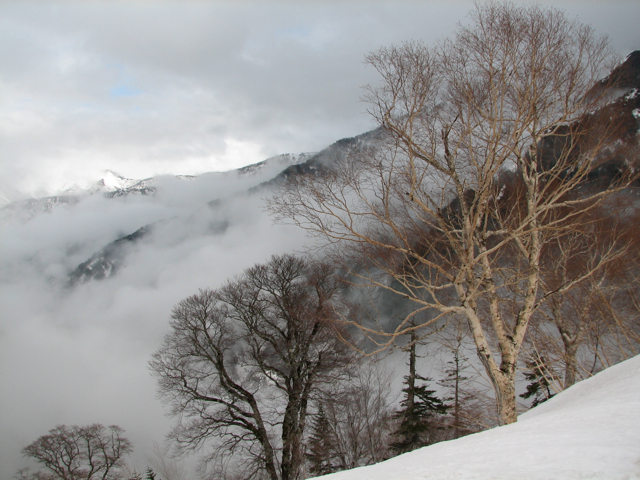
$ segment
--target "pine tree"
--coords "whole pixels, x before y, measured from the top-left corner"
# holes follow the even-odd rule
[[[335,452],[335,440],[330,423],[324,411],[322,404],[320,404],[318,412],[315,416],[314,422],[312,426],[306,457],[310,464],[309,472],[319,476],[335,472],[339,469],[333,463]]]
[[[443,401],[435,396],[436,391],[428,389],[428,384],[416,385],[416,381],[428,382],[432,380],[416,374],[416,339],[415,329],[411,333],[411,339],[409,349],[409,375],[404,377],[406,386],[402,391],[406,394],[401,403],[401,409],[396,412],[394,418],[400,420],[398,428],[392,435],[398,439],[390,445],[391,449],[399,454],[411,451],[417,448],[433,443],[432,434],[434,429],[440,428],[434,421],[434,416],[445,414],[448,408]]]
[[[550,373],[543,357],[536,353],[531,359],[526,361],[527,370],[524,374],[525,379],[531,382],[527,385],[526,392],[518,396],[524,399],[528,399],[533,397],[531,408],[541,404],[555,395],[550,388],[549,377]]]
[[[148,468],[146,472],[145,480],[156,480],[156,475],[151,468]]]
[[[453,360],[446,363],[450,367],[445,370],[446,377],[442,380],[438,382],[438,384],[451,390],[453,395],[444,400],[450,402],[448,407],[453,410],[452,415],[453,419],[451,425],[453,432],[453,438],[458,438],[473,431],[465,425],[463,409],[470,399],[470,395],[464,392],[464,383],[470,379],[462,374],[468,367],[468,358],[462,354],[462,335],[457,335],[455,347],[451,347],[453,354]]]

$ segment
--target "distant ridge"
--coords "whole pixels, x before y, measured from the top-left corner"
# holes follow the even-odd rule
[[[0,224],[4,224],[10,221],[26,222],[38,215],[49,212],[60,206],[72,206],[78,203],[82,198],[92,195],[101,194],[108,198],[114,198],[132,195],[155,195],[157,188],[157,177],[151,177],[144,179],[130,179],[112,170],[105,170],[103,178],[87,189],[58,195],[20,200],[8,203],[0,209]],[[306,153],[294,154],[288,153],[271,157],[263,161],[237,169],[223,172],[210,172],[197,175],[175,175],[174,177],[181,180],[194,180],[200,177],[212,175],[252,175],[257,174],[269,168],[275,169],[274,175],[291,165],[308,161],[316,153]]]

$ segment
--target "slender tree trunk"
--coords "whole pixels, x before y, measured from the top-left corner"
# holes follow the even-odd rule
[[[265,468],[271,480],[279,480],[275,461],[276,455],[271,445],[268,435],[261,418],[259,417],[257,433],[255,432],[258,441],[264,450]]]
[[[407,384],[407,406],[406,408],[409,412],[413,410],[415,401],[415,396],[416,364],[416,346],[417,336],[415,330],[411,330],[410,337],[409,364],[409,374]]]
[[[297,409],[291,402],[287,406],[283,420],[282,431],[282,449],[281,470],[282,480],[293,480],[295,477],[294,467],[293,463],[294,451],[295,421],[294,417]]]
[[[460,366],[459,353],[457,349],[454,355],[455,369],[454,398],[454,420],[453,424],[454,428],[454,438],[456,439],[460,437],[460,430],[461,426],[460,417],[460,396],[459,392],[460,370]]]
[[[574,385],[577,379],[578,365],[577,356],[577,352],[579,344],[577,340],[576,336],[571,337],[564,328],[558,327],[563,342],[564,350],[565,370],[564,383],[563,387],[566,389]]]

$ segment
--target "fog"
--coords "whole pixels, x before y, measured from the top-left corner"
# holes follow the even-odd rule
[[[132,195],[112,198],[97,194],[83,198],[76,206],[60,206],[25,223],[13,222],[4,226],[0,249],[0,378],[3,389],[0,404],[0,477],[9,478],[24,464],[19,450],[57,424],[120,424],[134,445],[133,464],[140,470],[146,470],[154,441],[161,443],[172,425],[155,394],[155,385],[146,364],[167,331],[172,305],[203,287],[219,287],[225,280],[273,254],[293,251],[303,245],[303,233],[292,227],[274,226],[262,207],[263,194],[245,195],[245,190],[275,173],[273,169],[252,175],[224,174],[192,179],[158,178],[155,196]],[[70,272],[110,242],[154,222],[152,232],[126,248],[123,266],[106,280],[92,280],[74,287],[67,286]],[[212,208],[206,202],[219,199]]]
[[[18,199],[49,195],[94,184],[106,168],[134,179],[153,177],[157,195],[108,198],[100,194],[82,196],[78,204],[58,207],[24,222],[16,218],[0,226],[0,478],[10,478],[25,462],[19,450],[58,424],[118,424],[134,444],[133,467],[143,471],[149,464],[153,442],[162,442],[174,421],[164,416],[147,363],[167,331],[172,305],[203,287],[217,288],[227,279],[271,255],[301,249],[308,240],[297,228],[275,225],[261,207],[265,192],[247,196],[246,190],[275,175],[284,166],[276,162],[254,174],[208,174],[195,179],[177,179],[172,175],[231,170],[281,153],[318,151],[339,139],[360,134],[374,127],[361,100],[362,85],[378,81],[376,72],[363,64],[364,55],[382,46],[418,38],[429,44],[449,35],[472,7],[473,1],[397,1],[221,2],[38,2],[8,0],[0,3],[0,207]],[[638,1],[547,1],[611,38],[612,46],[621,57],[640,47]],[[69,285],[69,274],[104,247],[148,225],[152,230],[135,242],[119,244],[122,263],[110,278]]]

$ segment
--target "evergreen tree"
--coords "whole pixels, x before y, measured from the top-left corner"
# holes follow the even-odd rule
[[[536,353],[533,358],[525,362],[527,369],[524,373],[525,379],[531,382],[527,385],[526,392],[518,396],[524,399],[534,398],[530,407],[532,408],[544,402],[555,395],[550,388],[549,378],[552,373],[547,366],[543,357]]]
[[[145,480],[156,480],[156,475],[151,468],[148,468],[146,472]]]
[[[451,391],[451,396],[446,398],[445,401],[452,402],[448,404],[449,410],[453,410],[451,426],[453,431],[453,438],[458,438],[474,431],[469,428],[464,419],[464,410],[466,405],[472,397],[463,390],[464,382],[468,381],[469,377],[464,376],[464,372],[468,367],[468,358],[462,354],[462,335],[457,335],[455,346],[451,347],[453,355],[453,359],[446,364],[450,367],[445,370],[446,377],[437,384],[447,388]]]
[[[403,391],[406,395],[401,404],[403,408],[396,413],[395,418],[400,419],[399,428],[392,434],[399,439],[391,444],[391,448],[399,454],[411,451],[417,448],[434,443],[432,436],[434,430],[442,428],[433,418],[437,415],[444,415],[448,408],[441,399],[437,398],[434,390],[429,390],[427,384],[412,387],[406,382],[407,386]],[[414,398],[412,405],[407,401],[411,390]],[[416,375],[416,380],[429,381],[430,379]]]
[[[339,469],[333,462],[335,455],[335,438],[329,421],[324,411],[322,404],[320,404],[318,412],[315,416],[314,422],[312,426],[306,457],[310,464],[309,472],[318,476],[335,472]]]
[[[410,371],[404,382],[406,386],[403,390],[405,396],[401,403],[401,409],[393,416],[400,421],[397,429],[392,435],[398,439],[390,445],[391,449],[399,454],[411,451],[417,448],[434,443],[432,436],[433,430],[440,428],[434,420],[435,415],[444,415],[448,408],[443,401],[435,396],[436,391],[428,389],[428,384],[416,385],[416,381],[428,382],[432,380],[416,374],[416,336],[414,329],[411,333],[409,364]]]

